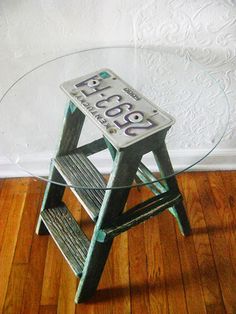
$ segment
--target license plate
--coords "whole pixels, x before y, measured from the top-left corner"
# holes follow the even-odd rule
[[[173,117],[159,108],[125,82],[113,72],[109,69],[102,69],[91,74],[65,82],[61,86],[62,90],[67,94],[72,102],[101,129],[105,137],[107,137],[116,148],[124,148],[137,142],[153,134],[171,126],[175,121]]]

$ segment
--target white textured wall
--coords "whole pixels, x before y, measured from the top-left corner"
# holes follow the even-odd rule
[[[231,116],[229,129],[221,147],[234,150],[236,149],[236,0],[224,0],[220,1],[210,0],[189,1],[185,0],[163,1],[150,1],[138,11],[134,19],[134,36],[137,45],[143,46],[148,45],[167,46],[178,52],[182,49],[188,49],[196,61],[203,65],[209,72],[220,84],[227,96],[230,103]],[[220,125],[220,118],[215,123]],[[204,133],[201,137],[204,138]]]
[[[235,108],[236,100],[236,0],[230,0],[158,0],[152,1],[130,0],[114,0],[110,1],[100,0],[71,0],[67,1],[61,0],[38,1],[14,0],[1,0],[0,6],[0,96],[20,76],[35,66],[49,59],[69,52],[92,47],[128,44],[140,46],[150,45],[157,46],[167,46],[171,49],[179,51],[186,48],[193,54],[194,58],[207,67],[212,75],[218,80],[225,91],[231,104],[231,120],[227,135],[217,153],[206,163],[209,168],[216,168],[219,162],[219,168],[235,168],[236,154],[236,112]],[[204,138],[204,134],[198,135],[198,139]],[[216,124],[220,126],[221,120],[217,119]]]

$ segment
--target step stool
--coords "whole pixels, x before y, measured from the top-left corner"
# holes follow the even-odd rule
[[[166,133],[174,122],[172,117],[150,102],[121,79],[109,69],[104,69],[78,79],[63,83],[61,87],[70,99],[66,111],[62,133],[57,154],[51,165],[49,181],[47,185],[36,231],[40,235],[50,233],[77,277],[81,276],[74,302],[81,302],[89,298],[96,290],[113,241],[114,237],[134,226],[168,209],[175,217],[183,235],[189,234],[190,226],[185,210],[165,144]],[[94,231],[91,240],[87,238],[62,200],[65,186],[53,183],[67,183],[95,224]],[[131,186],[134,180],[149,187],[154,194],[151,198],[123,212]],[[112,172],[107,183],[88,157],[105,149],[109,149],[113,162]],[[79,140],[86,115],[102,132],[103,136],[99,139],[82,146],[78,146]],[[166,179],[160,182],[145,165],[141,162],[142,156],[148,152],[152,152],[162,177]]]

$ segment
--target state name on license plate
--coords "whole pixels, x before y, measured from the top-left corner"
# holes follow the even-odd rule
[[[175,122],[174,118],[155,105],[130,86],[109,69],[102,69],[91,74],[65,82],[61,86],[62,90],[67,94],[73,103],[101,129],[105,137],[107,137],[116,148],[124,148],[137,142],[159,131],[169,127]]]

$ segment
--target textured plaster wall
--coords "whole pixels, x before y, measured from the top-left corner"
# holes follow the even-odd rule
[[[219,81],[227,96],[231,105],[230,112],[231,112],[230,125],[225,138],[220,148],[223,152],[221,156],[227,155],[232,165],[236,157],[236,33],[236,0],[230,0],[158,0],[152,1],[130,0],[114,0],[110,1],[100,0],[68,0],[31,1],[4,0],[0,2],[0,96],[21,75],[37,65],[52,58],[69,52],[92,47],[129,44],[140,46],[163,46],[179,53],[187,48],[195,59],[206,67],[215,78]],[[198,134],[199,148],[201,150],[201,137],[204,142],[204,133]],[[219,129],[221,126],[220,117],[216,117],[214,122]],[[189,148],[185,140],[182,147]],[[186,115],[191,116],[191,112],[186,111]],[[184,128],[181,133],[187,134]]]
[[[195,60],[204,66],[211,75],[217,80],[227,96],[230,104],[230,124],[226,135],[221,146],[222,147],[235,150],[236,146],[236,45],[236,0],[208,1],[197,1],[177,0],[175,1],[152,1],[138,10],[134,18],[134,37],[137,45],[145,46],[150,45],[167,46],[179,53],[187,49]],[[224,128],[219,117],[214,120],[214,125]],[[204,142],[204,132],[198,139],[200,142]],[[191,116],[191,112],[186,111],[186,115]],[[186,131],[187,130],[183,130],[183,135]]]

